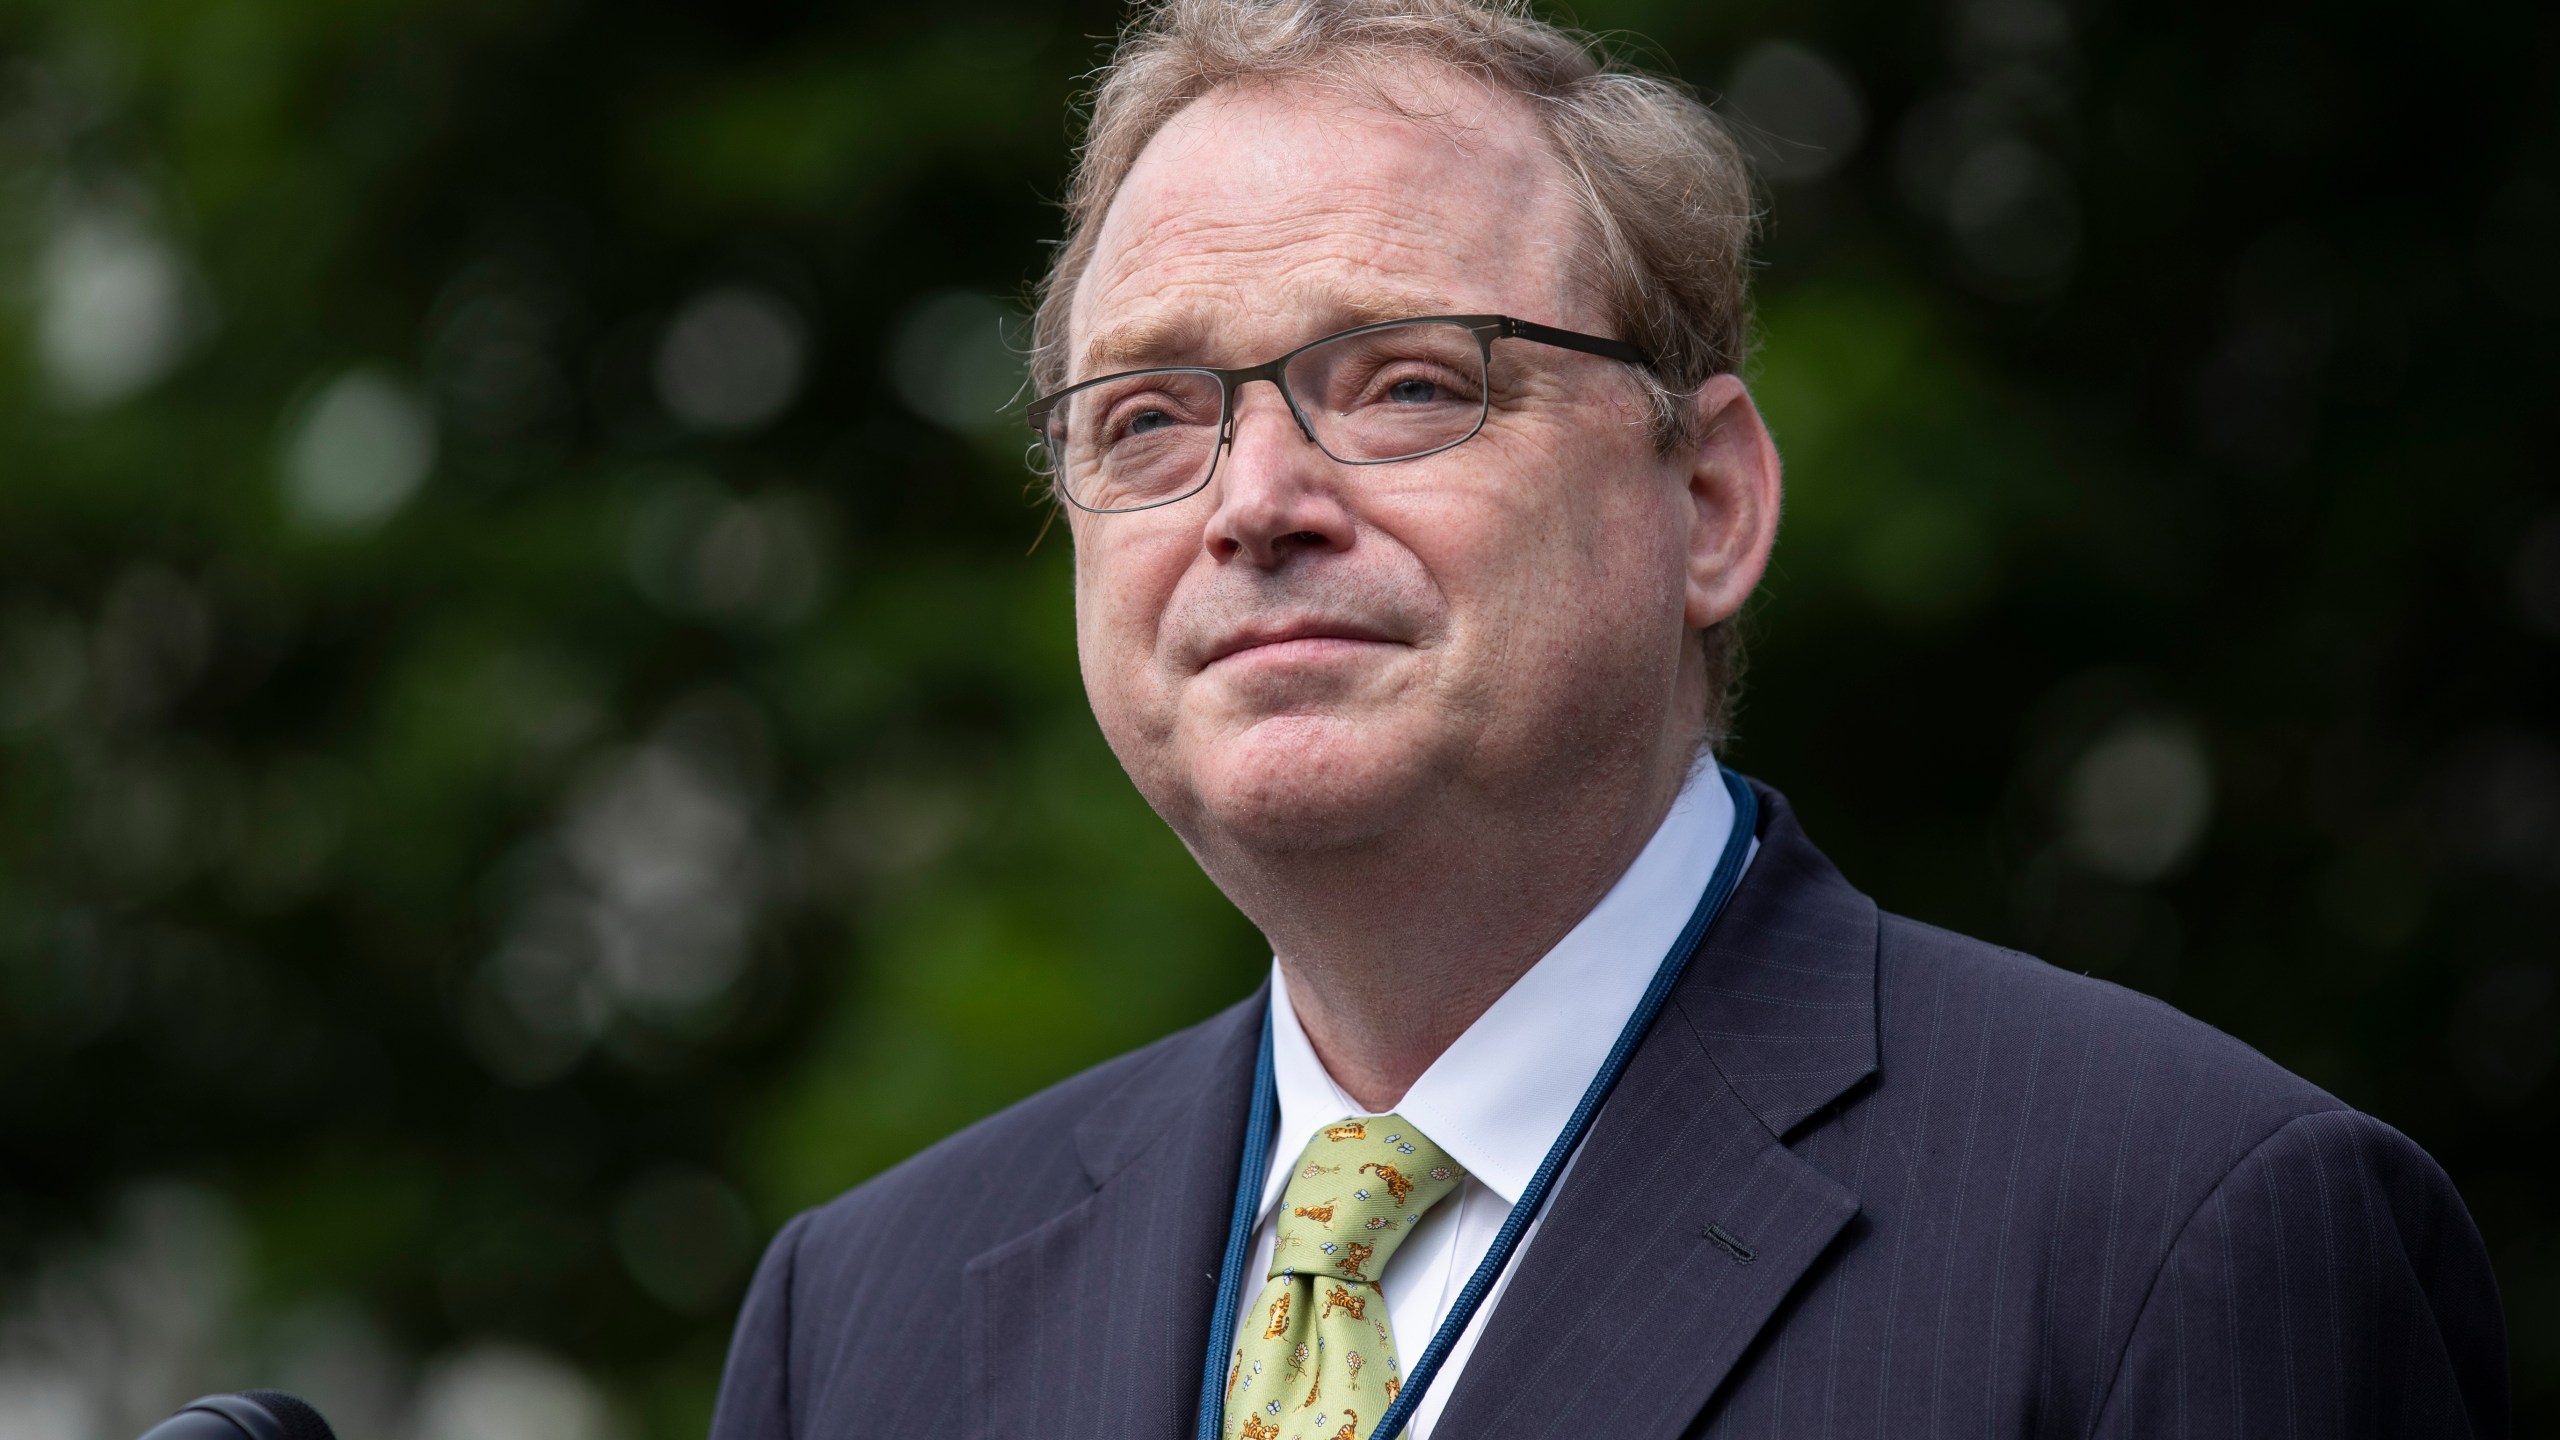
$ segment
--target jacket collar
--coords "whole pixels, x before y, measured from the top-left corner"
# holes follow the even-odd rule
[[[1571,1434],[1669,1440],[1687,1430],[1791,1291],[1859,1210],[1857,1196],[1788,1149],[1782,1138],[1876,1072],[1875,910],[1804,837],[1783,797],[1759,785],[1761,849],[1606,1106],[1486,1326],[1439,1423],[1443,1433],[1479,1440]]]
[[[971,1260],[963,1270],[963,1433],[973,1436],[1039,1435],[1064,1440],[1170,1440],[1189,1433],[1200,1394],[1216,1280],[1236,1184],[1265,993],[1257,994],[1136,1060],[1128,1078],[1076,1126],[1075,1144],[1096,1190],[1086,1200],[1032,1230]]]
[[[1752,781],[1760,807],[1760,852],[1673,995],[1728,1085],[1774,1136],[1784,1138],[1811,1116],[1877,1072],[1876,962],[1879,927],[1874,901],[1854,889],[1804,833],[1784,796]]]
[[[1786,1149],[1783,1138],[1876,1072],[1875,910],[1804,836],[1783,796],[1758,784],[1761,849],[1605,1108],[1463,1372],[1439,1428],[1468,1437],[1589,1434],[1668,1440],[1694,1420],[1780,1302],[1858,1210],[1857,1197]],[[1077,1150],[1097,1190],[1082,1204],[970,1262],[964,1275],[968,1433],[1111,1438],[1185,1435],[1199,1394],[1218,1265],[1237,1175],[1265,990],[1251,998],[1160,1047],[1076,1127]]]
[[[1128,1079],[1075,1126],[1077,1151],[1094,1185],[1101,1188],[1152,1148],[1169,1143],[1204,1143],[1223,1127],[1233,1129],[1225,1150],[1240,1151],[1260,1029],[1269,996],[1267,983],[1242,1001],[1171,1039],[1140,1059]]]

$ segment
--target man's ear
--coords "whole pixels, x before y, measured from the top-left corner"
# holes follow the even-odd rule
[[[1703,629],[1736,615],[1762,578],[1776,536],[1781,502],[1781,466],[1775,445],[1747,389],[1737,375],[1722,374],[1705,381],[1694,397],[1694,427],[1687,451],[1687,491],[1691,506],[1685,619],[1692,629]]]

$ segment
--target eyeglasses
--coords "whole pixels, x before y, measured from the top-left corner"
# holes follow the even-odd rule
[[[1237,369],[1171,366],[1102,376],[1037,398],[1027,408],[1059,494],[1082,510],[1104,513],[1136,511],[1177,502],[1205,488],[1233,434],[1235,395],[1247,383],[1267,380],[1277,387],[1303,435],[1336,462],[1365,465],[1418,459],[1457,446],[1480,432],[1488,415],[1493,341],[1513,338],[1643,366],[1651,363],[1642,351],[1624,342],[1496,315],[1425,316],[1360,326],[1312,341],[1264,364]]]

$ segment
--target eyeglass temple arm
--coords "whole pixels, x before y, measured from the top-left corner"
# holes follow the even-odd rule
[[[1637,347],[1622,341],[1571,331],[1505,316],[1500,318],[1499,336],[1527,339],[1537,343],[1648,367],[1652,364],[1650,357]]]

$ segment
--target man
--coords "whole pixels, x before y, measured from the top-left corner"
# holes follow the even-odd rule
[[[720,1440],[856,1435],[1333,1436],[2494,1435],[2506,1422],[2502,1321],[2479,1240],[2445,1176],[2416,1147],[2228,1039],[2139,996],[1878,911],[1823,859],[1775,792],[1727,781],[1705,753],[1722,722],[1728,629],[1767,564],[1779,514],[1779,459],[1740,379],[1750,193],[1734,151],[1702,108],[1509,8],[1460,0],[1166,0],[1130,32],[1100,90],[1039,322],[1035,419],[1073,530],[1079,651],[1095,716],[1137,786],[1274,948],[1271,984],[1234,1009],[977,1125],[784,1229],[746,1302],[713,1430]]]

